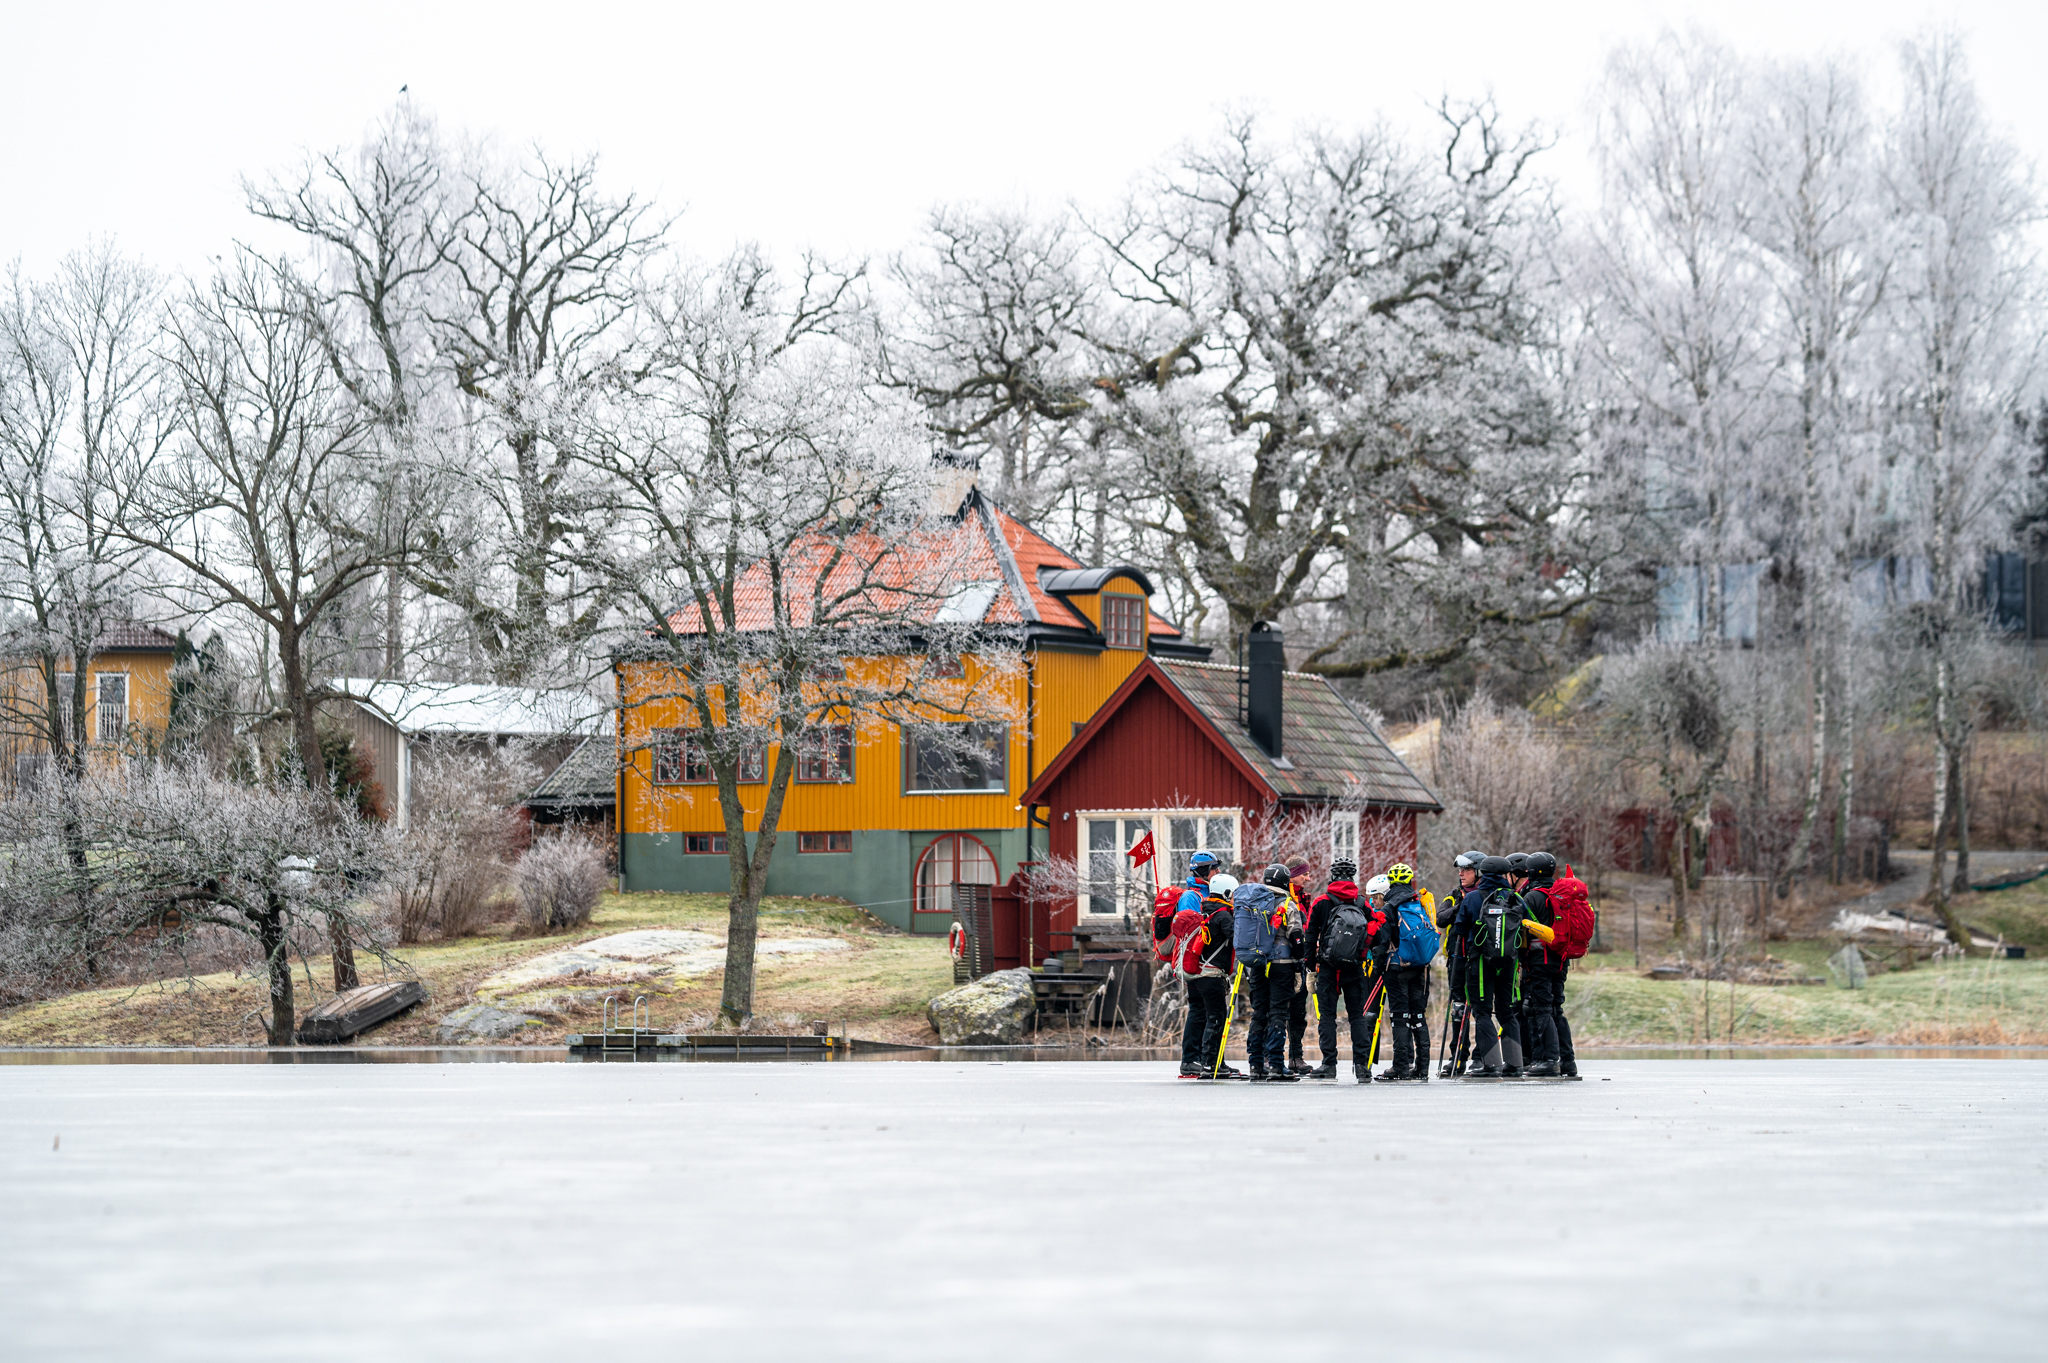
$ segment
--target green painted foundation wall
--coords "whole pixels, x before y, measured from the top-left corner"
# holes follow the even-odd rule
[[[851,853],[798,853],[795,832],[779,834],[770,864],[767,889],[769,895],[819,895],[843,898],[864,907],[891,925],[919,932],[944,933],[951,923],[944,914],[912,914],[915,864],[935,838],[954,832],[970,833],[985,843],[997,862],[999,880],[1007,880],[1025,858],[1026,829],[993,830],[854,831]],[[727,894],[730,889],[730,864],[726,854],[685,854],[683,834],[627,833],[621,840],[622,888],[628,891],[659,891]],[[1044,855],[1044,830],[1034,830],[1036,853]]]

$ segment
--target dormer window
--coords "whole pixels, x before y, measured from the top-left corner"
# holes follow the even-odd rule
[[[1103,634],[1109,647],[1142,650],[1146,641],[1146,603],[1141,597],[1105,593],[1101,598]]]

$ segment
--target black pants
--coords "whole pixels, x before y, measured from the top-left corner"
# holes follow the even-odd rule
[[[1224,978],[1204,976],[1187,982],[1188,1010],[1182,1041],[1181,1066],[1183,1070],[1199,1069],[1206,1073],[1214,1070],[1228,1007],[1229,984]]]
[[[1341,990],[1345,1014],[1349,1021],[1353,1063],[1363,1065],[1371,1044],[1370,1028],[1364,1013],[1364,999],[1368,989],[1366,977],[1360,964],[1352,963],[1339,966],[1324,964],[1317,972],[1315,989],[1319,1013],[1318,1038],[1322,1060],[1333,1066],[1337,1060],[1336,1037],[1338,996]]]
[[[1251,1065],[1269,1068],[1285,1068],[1287,1010],[1294,984],[1296,962],[1281,961],[1262,964],[1246,964],[1244,988],[1251,1001],[1252,1019],[1247,1035],[1247,1055]]]
[[[1529,1041],[1532,1061],[1557,1060],[1562,1073],[1576,1073],[1576,1068],[1569,1024],[1564,1011],[1564,994],[1569,962],[1559,962],[1525,966],[1525,994],[1524,1027]]]
[[[1394,1066],[1397,1070],[1409,1071],[1429,1063],[1428,1000],[1428,967],[1421,965],[1393,965],[1387,969],[1387,1025],[1391,1033]]]
[[[1291,972],[1295,983],[1289,998],[1287,1032],[1289,1060],[1299,1063],[1303,1059],[1304,1039],[1306,1030],[1310,989],[1305,964],[1296,961]]]
[[[1505,1065],[1519,1068],[1523,1063],[1519,962],[1481,960],[1473,962],[1467,972],[1467,1000],[1471,1008],[1474,1037],[1472,1045],[1472,1063],[1481,1066]]]

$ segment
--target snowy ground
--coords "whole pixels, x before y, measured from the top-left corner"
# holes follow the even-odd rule
[[[2047,1333],[2048,1065],[2034,1061],[1595,1062],[1581,1085],[1265,1086],[1179,1084],[1161,1064],[817,1064],[330,1066],[11,1066],[0,1068],[0,1355],[10,1359],[918,1359],[1288,1359],[2040,1358]]]

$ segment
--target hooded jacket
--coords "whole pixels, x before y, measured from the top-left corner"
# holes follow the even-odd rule
[[[1272,916],[1287,902],[1287,895],[1279,889],[1259,883],[1240,885],[1233,895],[1233,946],[1238,957],[1251,965],[1292,960],[1286,932],[1272,927]]]
[[[1310,906],[1306,938],[1305,959],[1312,968],[1322,965],[1322,946],[1337,904],[1357,904],[1360,898],[1359,888],[1353,880],[1337,880],[1329,883],[1322,894],[1315,897]]]

